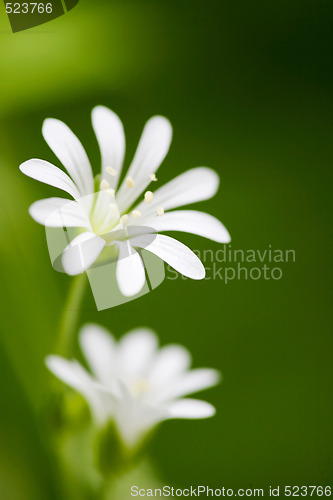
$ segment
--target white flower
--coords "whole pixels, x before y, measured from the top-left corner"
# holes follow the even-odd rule
[[[113,421],[124,444],[130,449],[140,444],[146,434],[160,422],[171,418],[198,419],[210,417],[215,414],[215,408],[207,402],[182,397],[213,386],[219,382],[220,376],[218,371],[211,369],[198,369],[190,370],[191,358],[189,352],[183,347],[177,344],[169,345],[159,349],[156,334],[147,328],[136,329],[128,333],[118,342],[103,327],[93,324],[87,324],[81,329],[79,337],[81,347],[90,368],[92,375],[78,362],[53,355],[47,357],[46,362],[48,369],[69,386],[79,391],[89,404],[94,419],[98,426],[103,426],[108,422]]]
[[[173,238],[157,233],[165,231],[180,231],[192,233],[226,244],[231,240],[228,232],[221,222],[212,216],[202,212],[191,210],[171,210],[181,206],[210,198],[215,195],[219,184],[219,177],[211,168],[197,167],[182,174],[155,191],[148,187],[152,182],[154,186],[157,180],[155,173],[167,154],[172,139],[172,128],[168,120],[161,116],[154,116],[146,124],[133,160],[122,182],[118,188],[125,152],[125,137],[122,123],[116,114],[101,105],[92,111],[92,124],[100,147],[102,163],[101,176],[94,179],[90,162],[80,141],[63,122],[53,119],[46,119],[42,128],[44,138],[66,169],[69,175],[50,163],[39,159],[31,159],[20,165],[20,170],[28,176],[62,190],[71,195],[75,201],[62,198],[50,198],[34,202],[29,210],[31,216],[39,223],[49,227],[79,228],[70,244],[63,251],[62,264],[66,274],[75,275],[84,272],[98,259],[103,259],[103,254],[118,258],[117,281],[123,295],[130,296],[138,294],[145,284],[144,264],[136,249],[144,248],[163,260],[181,274],[193,279],[202,279],[205,275],[205,270],[200,260],[188,247]]]

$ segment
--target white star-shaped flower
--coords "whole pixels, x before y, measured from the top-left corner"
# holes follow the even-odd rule
[[[162,421],[175,418],[186,419],[199,419],[211,417],[215,414],[215,408],[208,402],[183,397],[215,385],[220,381],[220,375],[218,371],[206,368],[190,370],[191,358],[189,352],[179,344],[168,345],[159,349],[157,335],[147,328],[136,329],[128,333],[117,343],[107,330],[96,324],[87,324],[81,329],[79,337],[81,347],[90,368],[92,375],[76,360],[68,360],[62,357],[53,355],[47,357],[46,362],[48,369],[65,383],[79,392],[88,402],[93,418],[100,428],[110,422],[114,424],[123,443],[129,449],[138,447],[149,431]]]
[[[196,234],[221,243],[228,243],[230,239],[229,233],[220,221],[208,214],[193,210],[172,210],[178,207],[211,198],[218,190],[219,180],[217,173],[206,167],[198,167],[185,172],[155,191],[148,185],[157,183],[156,172],[168,152],[172,136],[172,128],[170,122],[162,116],[154,116],[146,124],[133,160],[126,175],[118,188],[125,152],[125,137],[122,123],[116,114],[103,106],[97,106],[92,113],[92,124],[100,147],[102,163],[101,175],[94,179],[90,162],[80,141],[64,123],[55,119],[45,119],[42,130],[45,140],[66,169],[69,175],[49,162],[38,159],[31,159],[20,165],[20,170],[30,177],[64,191],[73,197],[74,201],[63,198],[50,198],[34,202],[29,210],[31,216],[39,223],[49,227],[78,228],[73,239],[62,253],[62,265],[65,272],[70,275],[80,274],[88,269],[97,259],[102,260],[103,255],[118,259],[116,276],[119,287],[124,296],[131,296],[139,293],[145,283],[145,274],[143,262],[137,250],[144,248],[159,257],[181,274],[193,279],[202,279],[205,275],[205,270],[200,260],[189,248],[175,239],[158,233],[166,231],[181,231]]]

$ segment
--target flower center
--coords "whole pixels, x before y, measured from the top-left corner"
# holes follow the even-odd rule
[[[129,389],[131,393],[134,397],[139,398],[151,390],[151,385],[147,380],[143,379],[136,379],[130,384]]]
[[[99,186],[100,190],[94,193],[94,201],[90,216],[90,220],[93,232],[97,235],[102,236],[105,234],[109,233],[114,229],[118,229],[117,226],[124,226],[133,221],[139,219],[142,215],[141,211],[135,208],[129,213],[119,212],[115,197],[116,193],[115,189],[112,188],[107,180],[104,178],[100,181]],[[153,202],[154,196],[153,192],[148,190],[144,194],[143,198],[145,203],[149,205]],[[129,191],[133,189],[135,185],[135,180],[131,176],[127,176],[124,182]],[[106,167],[106,171],[112,176],[117,176],[117,171],[111,167]],[[161,216],[164,214],[164,209],[162,206],[158,206],[156,210],[156,215]],[[157,181],[155,173],[151,173],[149,176],[149,181],[152,182]]]

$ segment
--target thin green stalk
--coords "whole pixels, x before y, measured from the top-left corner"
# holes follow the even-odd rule
[[[68,465],[67,451],[65,445],[69,435],[66,408],[66,396],[65,387],[63,383],[53,377],[51,380],[49,405],[47,405],[45,415],[46,423],[50,438],[49,443],[52,456],[57,464],[56,468],[56,472],[61,478],[61,483],[60,481],[63,499],[80,500],[91,498],[85,490],[85,486],[75,479],[75,475]],[[74,342],[77,334],[87,280],[87,276],[83,273],[71,279],[68,295],[61,315],[56,343],[56,353],[67,358],[72,356],[73,352]]]
[[[81,306],[86,286],[87,280],[85,273],[83,273],[73,278],[66,303],[61,318],[59,327],[57,343],[57,353],[66,357],[71,354],[73,348],[74,338],[77,330],[79,318],[80,318]]]
[[[131,487],[138,484],[145,489],[152,488],[150,489],[162,488],[162,482],[149,459],[145,459],[138,463],[127,471],[122,473],[117,476],[112,476],[108,479],[105,479],[98,494],[96,496],[96,500],[123,500],[131,497]]]

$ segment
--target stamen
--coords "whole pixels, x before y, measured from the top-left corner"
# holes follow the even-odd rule
[[[116,176],[117,174],[117,172],[113,167],[107,166],[105,169],[107,173],[108,173],[112,176]]]
[[[128,214],[124,214],[120,219],[123,224],[126,224],[128,220],[129,217]]]
[[[133,210],[132,213],[133,217],[137,219],[137,218],[141,217],[142,214],[141,213],[139,210]]]
[[[115,195],[115,189],[109,188],[105,190],[107,191],[106,192],[112,196],[113,198]]]
[[[160,216],[164,215],[164,208],[161,206],[160,205],[157,209],[157,215]]]
[[[142,379],[138,379],[133,381],[130,387],[130,390],[133,396],[138,398],[151,390],[151,384],[146,380]]]
[[[134,186],[134,182],[133,178],[129,176],[130,177],[127,177],[125,181],[128,188],[133,188]]]
[[[144,196],[144,198],[145,202],[149,204],[152,203],[153,199],[153,193],[151,191],[147,191]]]
[[[149,179],[152,181],[157,181],[157,177],[156,177],[155,173],[151,173],[150,175],[149,173]]]
[[[110,186],[108,182],[104,179],[103,179],[100,184],[100,186],[101,190],[105,190],[110,189]]]

